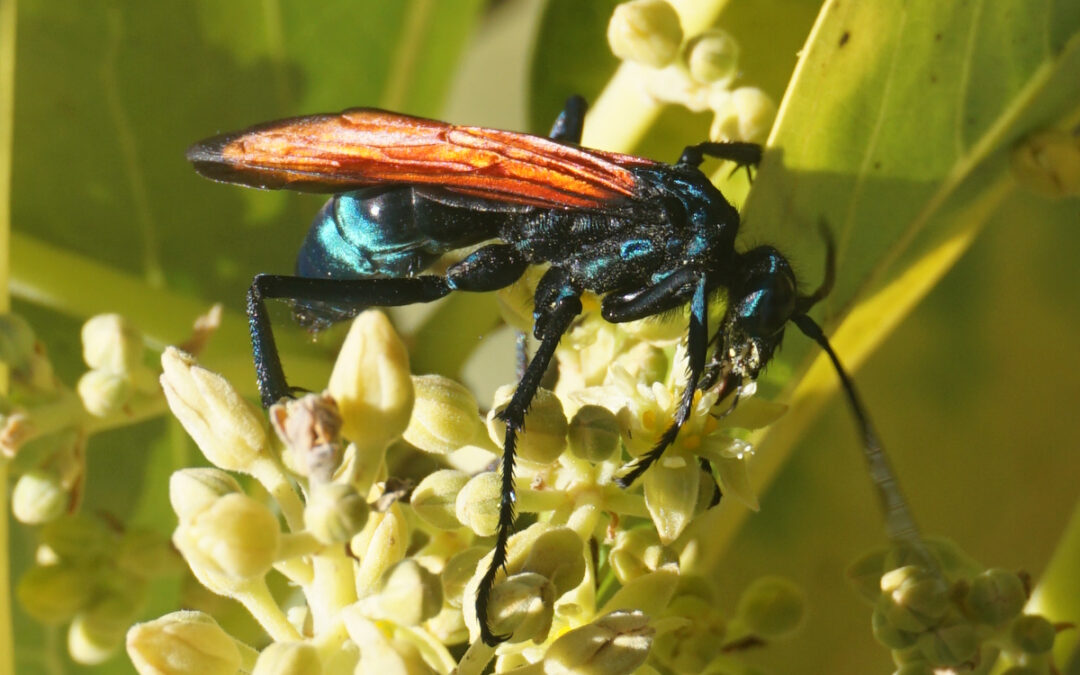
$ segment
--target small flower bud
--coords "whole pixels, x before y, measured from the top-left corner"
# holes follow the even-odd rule
[[[243,493],[239,484],[230,474],[215,468],[186,468],[175,471],[169,478],[169,495],[170,503],[180,522],[184,524],[215,503],[222,496],[234,493]]]
[[[68,629],[67,641],[68,645],[68,651],[74,661],[84,665],[95,665],[100,664],[109,659],[123,643],[126,624],[114,631],[101,631],[94,625],[92,621],[88,621],[85,614],[80,614],[74,618]]]
[[[678,562],[678,556],[661,544],[654,527],[637,527],[630,530],[622,530],[617,534],[615,543],[611,550],[609,560],[618,580],[625,586],[633,579],[649,572],[654,571],[666,564]]]
[[[381,448],[400,436],[408,424],[414,400],[413,386],[409,371],[408,352],[385,315],[377,311],[364,311],[354,320],[334,366],[327,389],[337,403],[343,422],[342,435],[361,446]]]
[[[36,352],[38,343],[33,330],[24,318],[16,314],[0,314],[0,361],[6,364],[15,372],[22,372],[27,371]]]
[[[240,652],[234,639],[219,626],[209,615],[193,611],[179,611],[164,616],[156,620],[135,625],[128,631],[126,643],[127,653],[140,675],[180,675],[197,672],[201,675],[235,675],[241,664]]]
[[[68,621],[79,611],[88,605],[92,598],[94,591],[93,574],[91,570],[85,567],[63,564],[35,566],[26,571],[19,580],[16,589],[16,594],[21,605],[28,614],[41,623],[53,625]]]
[[[454,380],[438,375],[421,375],[412,378],[416,399],[409,424],[403,435],[406,441],[423,451],[435,454],[448,454],[474,441],[484,430],[476,400],[469,390]]]
[[[412,559],[403,559],[385,572],[379,582],[376,593],[358,601],[363,612],[368,618],[391,621],[403,626],[414,626],[436,615],[442,607],[442,587],[439,577],[427,570]]]
[[[494,534],[498,523],[501,491],[501,478],[496,472],[484,472],[471,478],[458,493],[455,502],[455,512],[457,520],[480,536],[490,536]]]
[[[801,624],[805,613],[805,596],[801,589],[788,579],[777,577],[761,577],[752,582],[740,597],[737,614],[754,635],[767,640],[778,639],[788,636],[797,630]]]
[[[899,629],[911,632],[921,632],[937,624],[948,609],[950,604],[948,588],[938,575],[922,567],[910,565],[885,572],[880,581],[882,593],[878,606],[884,613],[890,624]]]
[[[351,484],[331,483],[315,483],[310,488],[309,499],[304,511],[304,525],[321,543],[330,544],[348,541],[364,527],[369,514],[369,506]]]
[[[318,652],[314,646],[302,643],[271,643],[260,654],[251,675],[321,675],[323,668]]]
[[[141,333],[125,318],[118,314],[102,314],[91,318],[82,327],[83,356],[86,363],[92,370],[100,370],[117,374],[131,373],[141,366],[145,348]]]
[[[541,464],[551,464],[565,451],[568,424],[560,401],[551,391],[539,388],[525,417],[524,427],[517,435],[517,455],[520,459]],[[488,431],[491,438],[500,448],[504,443],[507,425],[496,416],[505,409],[515,389],[514,386],[499,387],[495,395],[495,403],[487,418]]]
[[[683,35],[678,14],[666,0],[633,0],[617,5],[608,24],[607,39],[612,52],[621,59],[627,60],[658,68],[671,63],[676,57]]]
[[[876,640],[883,645],[894,650],[905,649],[914,645],[918,637],[917,633],[904,631],[892,625],[889,621],[884,611],[876,608],[872,614],[872,631]]]
[[[710,139],[716,141],[732,140],[737,141],[759,141],[766,137],[776,116],[776,106],[766,92],[754,87],[740,87],[723,98],[724,104],[718,108],[709,133]]]
[[[963,601],[965,608],[976,621],[994,626],[1004,624],[1019,615],[1027,599],[1024,583],[1017,574],[1001,569],[989,569],[974,578]]]
[[[1028,654],[1041,654],[1051,651],[1056,635],[1056,631],[1053,625],[1046,619],[1039,615],[1023,615],[1014,622],[1011,628],[1010,635],[1012,643],[1020,650]]]
[[[299,399],[289,399],[275,404],[270,408],[269,415],[272,426],[285,447],[282,459],[291,471],[301,476],[310,476],[322,482],[330,481],[341,462],[343,453],[340,436],[342,421],[335,401],[329,394],[307,394]]]
[[[941,626],[920,635],[917,641],[918,648],[928,661],[935,666],[958,666],[971,660],[976,654],[978,650],[978,636],[974,627],[966,623],[962,623],[946,626]]]
[[[202,556],[210,560],[225,574],[235,579],[251,579],[263,576],[269,571],[278,553],[280,542],[280,531],[277,519],[269,509],[258,501],[241,494],[233,493],[221,497],[211,506],[194,517],[189,525],[179,527],[174,541],[190,563],[193,559],[188,554],[193,545]]]
[[[722,653],[726,631],[725,623],[712,602],[696,596],[680,595],[673,598],[664,614],[666,618],[677,617],[685,619],[689,625],[685,629],[663,632],[656,637],[652,651],[653,655],[675,672],[682,673],[705,673],[709,663]]]
[[[359,596],[368,595],[376,587],[379,580],[386,570],[404,558],[409,542],[409,527],[399,504],[395,503],[385,513],[374,512],[370,514],[364,529],[350,540],[349,547],[353,555],[359,558],[360,564],[355,575],[356,588]]]
[[[531,573],[519,573],[511,576],[493,588],[489,603],[489,618],[492,630],[497,634],[510,636],[509,641],[515,643],[523,642],[531,639],[539,643],[545,640],[550,629],[554,611],[554,604],[557,596],[549,579],[539,574]]]
[[[616,592],[600,610],[606,612],[617,610],[637,610],[653,616],[658,615],[668,606],[677,588],[679,579],[677,565],[673,563],[664,566],[659,569],[634,578]]]
[[[41,524],[54,520],[63,514],[71,502],[71,497],[64,487],[61,478],[52,472],[44,469],[33,469],[20,476],[16,482],[12,492],[12,511],[16,520],[25,524]]]
[[[655,631],[649,625],[648,619],[642,612],[613,612],[597,619],[592,623],[572,630],[562,635],[548,648],[543,660],[544,672],[551,675],[618,675],[629,674],[643,664],[649,653]]]
[[[619,447],[621,436],[621,429],[614,414],[606,408],[596,405],[585,405],[575,413],[569,424],[568,435],[568,445],[571,452],[579,458],[596,463],[609,459]]]
[[[426,522],[441,529],[452,530],[462,526],[456,515],[456,503],[458,496],[471,478],[463,472],[452,469],[443,469],[426,476],[412,492],[410,503],[415,513]]]
[[[162,369],[161,384],[172,411],[209,461],[222,469],[249,472],[253,464],[265,456],[268,440],[263,418],[232,387],[224,378],[198,366],[190,355],[169,346],[162,355]]]
[[[569,527],[554,527],[541,533],[528,549],[524,559],[516,569],[522,572],[530,572],[540,574],[550,581],[557,597],[571,590],[580,584],[585,575],[585,564],[582,538]],[[514,561],[508,559],[508,565],[514,565]]]
[[[92,415],[98,417],[103,417],[117,412],[130,400],[133,392],[130,378],[125,374],[102,370],[90,370],[83,374],[77,384],[77,391],[85,409]]]
[[[1012,152],[1012,172],[1020,184],[1036,193],[1047,197],[1062,198],[1080,194],[1080,138],[1063,130],[1051,129],[1037,132],[1027,137]]]
[[[701,34],[690,40],[685,49],[687,66],[691,76],[700,83],[726,82],[734,78],[737,72],[739,49],[737,42],[727,32],[717,29],[712,29]]]
[[[83,561],[92,560],[104,554],[114,542],[115,538],[105,527],[100,519],[81,513],[63,515],[42,527],[39,534],[40,546],[48,547],[57,558],[67,561]]]
[[[481,560],[489,551],[487,547],[479,546],[474,546],[460,552],[448,560],[441,574],[444,599],[449,606],[456,608],[461,608],[465,586],[475,574]]]

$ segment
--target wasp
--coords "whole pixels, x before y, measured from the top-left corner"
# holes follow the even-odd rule
[[[779,347],[789,320],[824,348],[831,358],[868,439],[872,434],[849,380],[819,327],[806,312],[829,291],[833,276],[832,246],[828,247],[825,281],[815,292],[801,295],[789,261],[771,245],[737,251],[739,213],[699,168],[707,156],[755,167],[762,159],[762,146],[740,142],[705,142],[687,147],[675,164],[580,147],[586,104],[581,97],[572,97],[546,137],[447,123],[369,108],[286,119],[207,139],[191,147],[186,156],[200,174],[215,180],[259,188],[334,193],[313,221],[300,250],[294,276],[258,274],[247,292],[247,306],[258,385],[264,407],[292,395],[275,346],[265,300],[290,300],[298,321],[315,329],[354,316],[364,308],[431,302],[456,291],[489,292],[511,285],[532,265],[547,265],[534,292],[533,333],[538,343],[507,406],[499,413],[506,426],[501,466],[501,502],[493,556],[479,587],[475,604],[483,641],[491,646],[505,638],[493,634],[488,623],[488,601],[514,525],[515,444],[528,409],[562,336],[582,312],[583,293],[599,295],[602,318],[615,324],[656,316],[689,305],[687,378],[673,420],[648,452],[627,463],[616,482],[628,487],[671,445],[690,414],[696,389],[719,386],[720,400],[756,378]],[[710,298],[726,293],[726,308],[715,335],[707,334]],[[474,248],[439,274],[429,269],[445,255],[464,248]]]

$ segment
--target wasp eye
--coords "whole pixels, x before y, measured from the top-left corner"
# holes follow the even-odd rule
[[[754,275],[747,287],[747,291],[735,307],[735,314],[740,325],[747,334],[757,337],[767,337],[775,335],[782,330],[795,311],[796,299],[796,290],[792,276],[784,274]]]

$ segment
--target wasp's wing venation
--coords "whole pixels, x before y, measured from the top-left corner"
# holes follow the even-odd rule
[[[211,138],[189,149],[188,157],[199,172],[213,179],[265,188],[280,188],[319,192],[337,192],[380,184],[438,185],[461,194],[547,208],[604,208],[616,202],[636,199],[638,182],[632,168],[656,164],[647,159],[589,150],[530,135],[476,127],[467,127],[372,109],[352,109],[338,115],[314,115],[264,124],[245,131]]]

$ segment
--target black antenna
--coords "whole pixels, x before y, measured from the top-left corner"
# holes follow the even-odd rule
[[[864,456],[885,522],[887,535],[893,543],[902,546],[919,558],[919,562],[933,570],[938,570],[938,565],[925,546],[907,501],[903,494],[897,477],[853,383],[819,325],[805,313],[829,293],[835,278],[835,247],[829,228],[822,222],[819,227],[826,244],[825,277],[820,287],[809,296],[799,296],[795,313],[791,319],[806,336],[815,341],[829,357],[838,376],[862,437]]]

